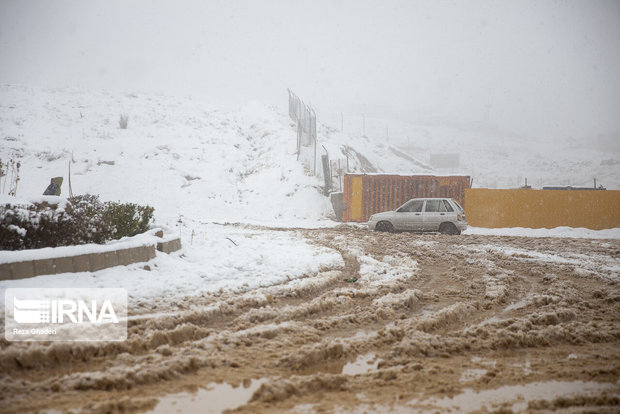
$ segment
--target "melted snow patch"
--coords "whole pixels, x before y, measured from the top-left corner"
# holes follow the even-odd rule
[[[551,229],[511,228],[502,228],[492,229],[473,227],[469,227],[462,234],[500,236],[535,237],[573,238],[606,239],[620,239],[620,228],[601,230],[592,230],[584,228],[559,227]]]
[[[376,357],[376,354],[372,353],[367,354],[358,356],[356,360],[352,362],[345,364],[342,370],[342,375],[358,375],[365,374],[369,372],[377,369],[379,364],[381,360]]]
[[[428,412],[433,412],[433,410],[467,412],[479,411],[483,408],[487,410],[492,410],[509,403],[513,412],[520,412],[528,408],[528,402],[536,400],[543,400],[550,401],[559,397],[597,393],[603,391],[617,389],[617,385],[601,383],[576,381],[572,382],[564,381],[550,381],[548,382],[538,382],[522,385],[506,386],[495,389],[485,390],[477,392],[471,389],[466,389],[460,394],[453,397],[433,398],[426,400],[413,399],[408,405],[414,407],[421,405],[428,407]]]
[[[359,273],[362,281],[367,282],[372,286],[379,286],[398,279],[407,279],[413,276],[417,268],[417,262],[404,255],[397,257],[387,255],[380,261],[370,256],[362,255],[357,258],[360,264]]]

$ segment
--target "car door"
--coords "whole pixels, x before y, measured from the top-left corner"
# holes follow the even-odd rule
[[[394,225],[397,230],[417,231],[422,230],[423,222],[422,212],[423,210],[424,200],[411,200],[403,205],[395,212]]]
[[[458,213],[455,209],[455,206],[448,200],[446,199],[442,200],[446,210],[446,216],[444,221],[456,222]]]
[[[442,199],[431,199],[426,201],[425,208],[423,214],[423,229],[426,231],[439,231],[439,226],[446,218],[447,210],[444,203]]]

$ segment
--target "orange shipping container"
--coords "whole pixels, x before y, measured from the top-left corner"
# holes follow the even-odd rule
[[[343,221],[367,222],[371,215],[378,212],[394,210],[412,198],[431,197],[447,197],[455,199],[464,207],[465,189],[470,187],[470,176],[440,176],[418,175],[408,176],[375,174],[377,175],[355,174],[346,174],[344,178],[344,204]]]

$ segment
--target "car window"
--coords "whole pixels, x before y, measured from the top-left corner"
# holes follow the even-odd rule
[[[460,210],[461,213],[464,213],[464,210],[458,202],[454,200],[451,200],[454,205],[456,206],[458,210]]]
[[[409,201],[400,207],[397,211],[398,212],[408,212],[410,207],[412,203],[412,201]]]
[[[396,211],[401,212],[421,212],[423,206],[424,200],[411,200]]]
[[[443,200],[428,200],[427,199],[426,204],[425,212],[445,212],[447,211],[444,204],[443,205]]]
[[[422,210],[423,205],[424,201],[422,200],[417,200],[410,203],[408,211],[411,212],[421,212]]]
[[[444,211],[450,212],[454,212],[454,210],[453,208],[448,201],[449,200],[442,200],[446,210]]]

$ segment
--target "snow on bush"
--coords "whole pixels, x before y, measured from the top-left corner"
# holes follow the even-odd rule
[[[153,216],[153,208],[149,206],[141,206],[131,203],[101,202],[97,195],[81,195],[65,200],[58,197],[45,197],[32,203],[14,202],[6,202],[0,205],[0,250],[16,250],[86,244],[91,243],[102,244],[110,240],[133,236],[145,232],[148,228]]]

